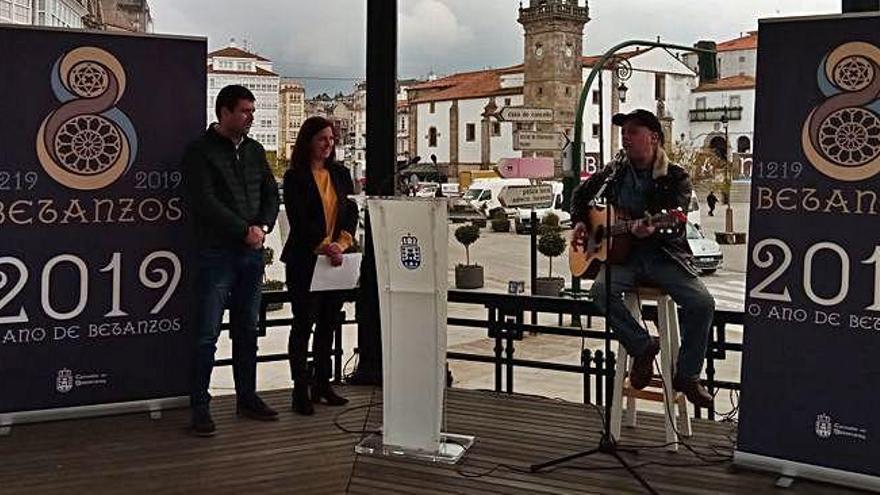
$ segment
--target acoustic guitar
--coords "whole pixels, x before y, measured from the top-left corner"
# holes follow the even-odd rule
[[[578,278],[595,278],[602,263],[606,261],[615,264],[625,262],[631,249],[633,237],[630,233],[632,228],[639,223],[651,223],[662,233],[670,233],[688,220],[681,208],[670,211],[665,210],[651,217],[634,220],[617,219],[613,207],[611,211],[612,224],[607,226],[605,207],[594,206],[587,211],[587,230],[582,240],[573,237],[569,249],[569,262],[571,273]]]

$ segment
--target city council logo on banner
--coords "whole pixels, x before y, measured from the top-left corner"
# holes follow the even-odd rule
[[[58,370],[56,380],[56,390],[61,393],[68,393],[73,389],[74,385],[74,378],[71,370],[66,368]]]
[[[118,59],[105,50],[93,47],[79,47],[61,56],[54,65],[50,77],[53,93],[61,104],[44,119],[37,134],[36,145],[38,159],[46,173],[59,183],[71,189],[94,190],[106,187],[123,175],[133,163],[137,150],[137,138],[134,127],[128,116],[116,107],[126,88],[126,74]]]
[[[818,69],[818,85],[826,99],[810,113],[803,126],[802,135],[802,145],[808,160],[823,174],[833,179],[850,182],[866,180],[880,173],[880,47],[864,42],[848,42],[837,47],[824,58]]]
[[[818,437],[822,439],[826,439],[831,437],[833,430],[833,422],[830,416],[826,414],[819,414],[816,419],[815,426],[815,432]]]
[[[410,234],[401,238],[400,251],[400,259],[403,266],[410,270],[418,269],[421,265],[422,258],[421,253],[421,249],[418,243],[418,238]]]

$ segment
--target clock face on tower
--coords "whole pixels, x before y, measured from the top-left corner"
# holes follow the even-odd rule
[[[566,57],[571,57],[573,53],[573,50],[571,45],[566,45],[565,50],[564,52]]]
[[[543,46],[540,44],[536,44],[534,52],[536,57],[538,58],[542,58],[543,56]]]

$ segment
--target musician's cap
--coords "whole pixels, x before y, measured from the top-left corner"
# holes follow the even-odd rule
[[[664,135],[661,124],[659,120],[654,113],[643,109],[637,109],[627,113],[621,113],[615,114],[612,118],[612,123],[617,126],[622,126],[631,121],[638,125],[645,127],[650,130],[658,133],[661,143],[664,143]]]

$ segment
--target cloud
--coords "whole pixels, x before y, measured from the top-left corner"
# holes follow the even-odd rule
[[[405,8],[399,17],[399,44],[407,50],[431,56],[437,56],[446,55],[458,47],[466,46],[472,42],[474,37],[473,30],[468,26],[463,25],[459,19],[449,6],[438,0],[419,0],[409,8]]]
[[[229,0],[150,0],[156,32],[208,36],[210,49],[222,47],[233,37],[240,41],[247,39],[251,49],[273,60],[277,71],[286,76],[361,77],[365,74],[366,2],[379,0]],[[517,23],[519,0],[398,0],[399,19],[398,74],[402,77],[422,77],[432,70],[441,74],[522,63],[523,53],[523,28]],[[655,40],[658,35],[665,41],[690,45],[701,39],[724,41],[738,36],[740,32],[757,29],[759,18],[840,12],[840,2],[835,0],[709,0],[702,2],[683,0],[653,0],[634,4],[609,0],[589,1],[591,19],[584,30],[584,54],[597,54],[626,39]],[[354,80],[341,81],[305,80],[309,95],[322,91],[351,91]],[[530,0],[522,0],[527,7]]]

